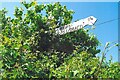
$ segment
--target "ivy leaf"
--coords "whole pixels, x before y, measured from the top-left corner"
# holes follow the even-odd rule
[[[80,73],[78,72],[80,71],[77,70],[73,71],[75,77],[77,73]]]

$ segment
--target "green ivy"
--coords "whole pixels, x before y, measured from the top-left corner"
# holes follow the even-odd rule
[[[96,54],[101,52],[98,48],[99,44],[99,42],[95,36],[88,33],[89,30],[83,29],[81,29],[77,31],[68,33],[64,35],[56,35],[55,32],[55,28],[71,23],[73,16],[72,16],[74,12],[72,10],[68,10],[66,6],[62,6],[59,2],[54,3],[54,4],[50,3],[46,4],[36,4],[38,3],[34,1],[29,3],[25,2],[20,3],[25,7],[16,7],[14,11],[14,18],[13,18],[6,16],[7,11],[5,9],[1,10],[0,14],[1,18],[0,18],[2,23],[0,23],[1,24],[0,43],[0,59],[0,72],[0,78],[8,78],[10,79],[15,78],[19,79],[24,78],[51,78],[49,79],[56,78],[119,78],[120,76],[119,70],[120,68],[118,63],[108,63],[110,64],[104,63],[105,67],[103,65],[98,71],[98,69],[100,62],[99,58],[96,57]]]

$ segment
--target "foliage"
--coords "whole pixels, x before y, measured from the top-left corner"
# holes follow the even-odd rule
[[[55,32],[55,28],[71,23],[73,11],[66,8],[66,6],[62,6],[59,2],[52,4],[51,3],[47,4],[38,4],[34,1],[30,3],[22,2],[24,8],[20,8],[16,7],[15,9],[14,16],[13,18],[9,17],[6,15],[7,11],[5,9],[1,10],[1,30],[2,28],[0,35],[0,56],[3,58],[0,61],[1,74],[2,78],[78,78],[76,77],[85,78],[99,78],[107,76],[106,78],[113,78],[113,77],[117,78],[119,73],[119,65],[116,63],[110,63],[108,67],[106,63],[107,68],[102,67],[98,75],[95,74],[99,65],[100,61],[95,55],[101,51],[97,48],[99,44],[99,42],[95,36],[89,34],[88,32],[89,30],[82,29],[74,32],[68,33],[64,35],[56,35]],[[104,71],[108,69],[109,69],[110,73]],[[118,73],[114,73],[114,72],[118,72]],[[113,74],[113,76],[110,75]],[[104,74],[106,75],[101,75]]]
[[[120,78],[120,65],[117,63],[108,62],[104,60],[106,62],[103,62],[101,68],[99,68],[99,64],[100,64],[99,58],[95,57],[94,58],[91,56],[92,55],[85,52],[81,52],[80,54],[75,54],[77,55],[71,58],[72,59],[67,59],[61,66],[52,71],[54,73],[53,75],[58,77],[56,78],[71,78],[69,79],[74,78],[92,78],[96,79],[99,78],[97,79],[104,78],[112,78],[116,79]]]

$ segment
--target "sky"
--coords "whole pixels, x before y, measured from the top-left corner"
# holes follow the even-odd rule
[[[38,0],[36,1],[43,2],[53,2],[57,1],[62,2],[118,2],[120,0]],[[0,2],[18,2],[23,0],[0,0]],[[32,1],[34,0],[24,0],[28,2]]]
[[[118,20],[117,20],[103,24],[99,25],[96,25],[110,20],[117,19],[118,17],[118,3],[116,2],[61,2],[62,5],[66,5],[69,10],[73,10],[75,13],[73,14],[73,18],[72,22],[73,22],[79,19],[79,20],[90,16],[93,16],[97,18],[97,22],[95,23],[96,27],[95,29],[90,31],[90,33],[91,33],[95,34],[99,41],[100,41],[101,45],[99,45],[99,47],[102,51],[106,43],[107,42],[117,42],[118,40]],[[8,11],[8,15],[12,17],[13,17],[13,13],[16,5],[17,6],[19,7],[22,5],[18,3],[20,2],[3,2],[1,3],[0,4],[0,9],[5,7]],[[115,47],[113,48],[107,53],[106,58],[108,60],[110,59],[110,55],[112,55],[113,59],[114,62],[118,61],[118,49],[119,48]],[[86,27],[89,28],[91,28],[91,26]],[[100,56],[101,56],[101,52],[100,54],[97,55]]]

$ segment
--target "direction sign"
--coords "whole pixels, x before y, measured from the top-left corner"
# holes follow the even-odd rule
[[[80,20],[69,24],[55,29],[56,33],[57,34],[61,35],[71,32],[78,30],[88,25],[92,26],[93,25],[94,25],[97,20],[95,17],[91,16],[89,17],[88,17],[84,19],[82,19]]]

